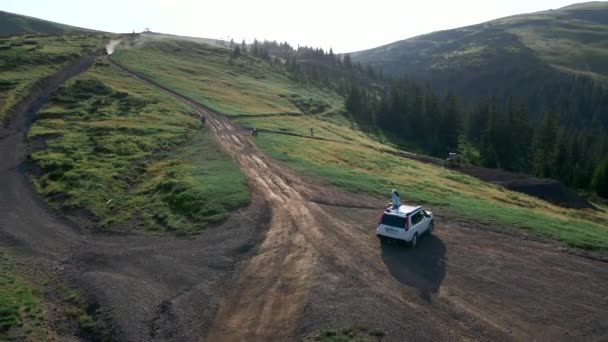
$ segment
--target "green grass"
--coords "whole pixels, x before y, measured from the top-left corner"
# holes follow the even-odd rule
[[[92,69],[62,86],[40,112],[28,135],[30,141],[44,141],[44,148],[31,154],[32,161],[44,171],[33,179],[36,188],[46,201],[71,215],[73,209],[85,208],[92,216],[97,228],[110,230],[139,229],[170,231],[181,234],[196,233],[209,223],[221,220],[231,211],[249,203],[249,193],[244,178],[230,158],[221,152],[207,131],[202,129],[197,115],[187,106],[175,99],[107,64],[98,62]]]
[[[513,192],[449,170],[395,156],[395,149],[369,137],[341,115],[342,108],[336,105],[324,114],[267,117],[256,115],[267,113],[266,98],[284,99],[285,92],[296,92],[301,86],[263,62],[249,58],[240,60],[242,70],[249,70],[243,74],[232,71],[226,52],[204,45],[195,45],[187,49],[181,43],[173,41],[156,41],[152,43],[134,43],[130,48],[117,51],[120,62],[145,74],[166,86],[206,104],[225,103],[213,108],[227,111],[230,115],[247,113],[235,118],[241,125],[260,128],[262,132],[256,139],[257,145],[274,158],[285,163],[303,174],[353,192],[384,196],[394,187],[399,189],[405,201],[430,205],[437,211],[488,225],[514,226],[528,231],[533,234],[558,241],[569,246],[608,254],[608,214],[602,211],[565,209],[526,195]],[[250,88],[251,78],[248,73],[264,68],[268,72],[262,81],[264,96],[256,97],[222,93],[226,89]],[[183,74],[181,60],[186,60],[186,69],[196,74],[179,83]],[[307,95],[298,95],[304,98],[325,92],[321,89],[313,90],[306,87]],[[218,87],[212,91],[208,90],[209,84]],[[314,128],[314,137],[310,136],[310,127]],[[326,95],[315,100],[324,101]]]
[[[111,312],[107,309],[101,308],[97,305],[93,305],[87,301],[85,297],[78,291],[64,284],[59,280],[55,280],[54,283],[61,304],[60,309],[65,319],[72,321],[79,327],[78,335],[88,341],[97,341],[101,342],[112,341],[116,341],[116,332],[111,321]]]
[[[68,63],[81,55],[95,51],[103,47],[110,36],[103,34],[72,34],[61,36],[48,36],[26,35],[10,37],[0,37],[0,123],[4,120],[8,111],[26,95],[34,82],[52,74]]]
[[[116,341],[114,328],[111,323],[109,310],[90,304],[81,293],[63,283],[59,276],[37,274],[34,283],[23,276],[23,272],[28,269],[28,265],[21,260],[9,248],[0,248],[0,303],[0,341],[57,341],[55,326],[49,324],[47,311],[54,311],[54,325],[78,328],[77,334],[89,341]],[[53,294],[42,296],[48,291]],[[46,288],[51,283],[53,288]]]
[[[46,332],[47,327],[46,316],[42,307],[40,298],[36,291],[34,286],[19,275],[18,270],[21,266],[17,264],[14,257],[6,250],[0,249],[0,297],[0,341],[46,340],[47,337]]]
[[[471,220],[489,225],[495,224],[519,227],[541,236],[559,241],[569,246],[608,253],[608,218],[606,213],[593,210],[575,210],[560,208],[532,197],[510,191],[449,170],[405,159],[358,144],[319,140],[288,135],[272,134],[260,134],[256,139],[257,144],[274,158],[286,163],[303,174],[319,178],[331,184],[354,192],[388,196],[389,189],[394,187],[399,189],[404,201],[431,205],[439,210]]]
[[[213,109],[229,115],[246,115],[315,112],[338,110],[343,107],[342,99],[332,91],[294,82],[279,68],[263,61],[248,56],[244,56],[234,59],[230,58],[231,50],[225,48],[196,43],[192,41],[143,36],[140,40],[131,43],[125,42],[112,56],[113,60],[133,70],[147,75],[167,86]]]
[[[559,17],[553,17],[554,13],[545,13],[545,25],[536,25],[526,22],[527,17],[523,16],[517,20],[500,22],[508,26],[508,31],[517,35],[525,45],[533,50],[543,60],[548,64],[556,67],[561,70],[571,73],[590,76],[604,80],[608,80],[608,67],[604,61],[608,59],[608,43],[605,38],[608,33],[608,25],[604,24],[601,25],[579,20],[574,17],[570,18],[565,14]],[[603,11],[608,15],[608,5]]]

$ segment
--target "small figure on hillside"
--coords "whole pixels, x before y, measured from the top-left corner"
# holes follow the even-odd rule
[[[312,127],[310,129],[310,133],[311,137],[314,137],[314,131]]]
[[[253,128],[251,131],[252,136],[257,136],[259,132],[260,131],[256,128]]]
[[[399,194],[396,189],[392,189],[391,196],[391,201],[392,209],[398,209],[401,205],[400,197]]]
[[[206,117],[202,115],[201,114],[200,118],[202,126],[204,127],[206,122]]]
[[[456,153],[449,153],[448,157],[446,160],[447,162],[447,166],[451,168],[459,168],[460,166],[460,156]]]

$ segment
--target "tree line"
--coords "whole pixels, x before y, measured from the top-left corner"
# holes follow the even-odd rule
[[[534,119],[526,104],[509,100],[505,103],[499,103],[493,98],[468,108],[460,105],[456,96],[450,92],[442,96],[437,94],[429,87],[422,87],[413,81],[389,83],[378,89],[353,87],[346,96],[345,105],[348,111],[364,123],[375,125],[398,143],[403,142],[416,145],[425,153],[439,157],[446,157],[449,152],[457,152],[466,162],[492,168],[501,168],[509,171],[526,173],[541,177],[558,179],[564,183],[576,188],[593,190],[600,196],[608,198],[608,135],[600,120],[596,120],[594,125],[583,125],[579,122],[566,120],[555,110],[548,111],[540,118]]]
[[[458,152],[468,163],[557,179],[573,187],[592,190],[602,197],[608,197],[608,89],[587,77],[574,77],[566,82],[554,82],[550,87],[535,90],[535,95],[518,99],[498,100],[491,98],[472,105],[466,104],[451,92],[440,94],[429,87],[407,78],[394,79],[374,70],[371,66],[354,63],[348,54],[340,55],[319,48],[305,47],[294,48],[287,43],[254,40],[253,44],[233,44],[233,53],[247,53],[280,66],[291,77],[301,82],[310,82],[336,91],[345,97],[345,108],[361,128],[372,131],[377,130],[397,144],[413,146],[421,152],[443,158],[450,152]]]

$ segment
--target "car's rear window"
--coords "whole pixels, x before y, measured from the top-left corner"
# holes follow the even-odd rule
[[[405,217],[398,216],[392,215],[387,215],[385,214],[381,220],[381,224],[393,227],[400,228],[405,228]]]

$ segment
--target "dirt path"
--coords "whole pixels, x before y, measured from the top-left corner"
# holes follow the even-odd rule
[[[46,206],[35,194],[24,173],[27,149],[26,134],[35,115],[51,94],[61,83],[87,69],[94,59],[85,56],[56,74],[38,83],[30,95],[19,106],[8,125],[0,131],[0,154],[2,158],[0,165],[0,245],[14,247],[36,267],[53,274],[84,290],[92,304],[99,304],[112,310],[118,340],[133,341],[197,340],[198,336],[205,335],[226,287],[244,265],[243,261],[255,254],[258,245],[263,239],[269,220],[269,208],[263,198],[255,198],[251,206],[236,213],[221,226],[208,228],[197,237],[191,239],[168,236],[150,236],[142,234],[94,234],[85,232]],[[70,335],[75,331],[58,331]]]
[[[84,233],[47,209],[32,192],[19,168],[25,157],[25,136],[28,121],[46,98],[38,95],[23,121],[18,117],[2,135],[0,151],[8,159],[0,167],[0,241],[19,246],[24,254],[34,256],[83,288],[102,305],[111,308],[121,341],[243,341],[298,340],[324,327],[337,328],[359,326],[386,331],[386,340],[533,340],[598,340],[608,336],[608,270],[606,263],[573,256],[560,251],[555,245],[528,239],[517,231],[477,225],[438,215],[435,234],[422,239],[418,249],[379,245],[373,233],[382,200],[348,194],[300,177],[267,157],[257,149],[248,134],[226,118],[164,88],[159,87],[190,105],[201,115],[205,115],[213,133],[242,169],[253,191],[253,206],[235,214],[223,226],[207,229],[197,238],[154,237],[137,234],[113,235]],[[43,93],[48,96],[53,87],[47,87]],[[143,81],[159,86],[146,78],[138,77]]]
[[[529,240],[519,232],[509,229],[494,229],[439,216],[438,233],[425,239],[420,249],[412,250],[389,246],[380,247],[374,235],[378,209],[385,203],[371,198],[353,196],[302,178],[268,158],[255,147],[246,131],[241,130],[230,121],[140,75],[142,79],[181,99],[207,118],[218,140],[237,162],[253,187],[255,196],[262,196],[269,201],[272,211],[271,223],[265,240],[229,292],[223,297],[207,338],[211,341],[244,341],[287,340],[305,336],[324,326],[335,327],[364,326],[389,332],[388,339],[399,341],[405,338],[436,340],[457,339],[547,339],[596,338],[608,336],[608,289],[602,286],[608,279],[608,268],[605,263],[576,257],[559,251],[555,245]]]

